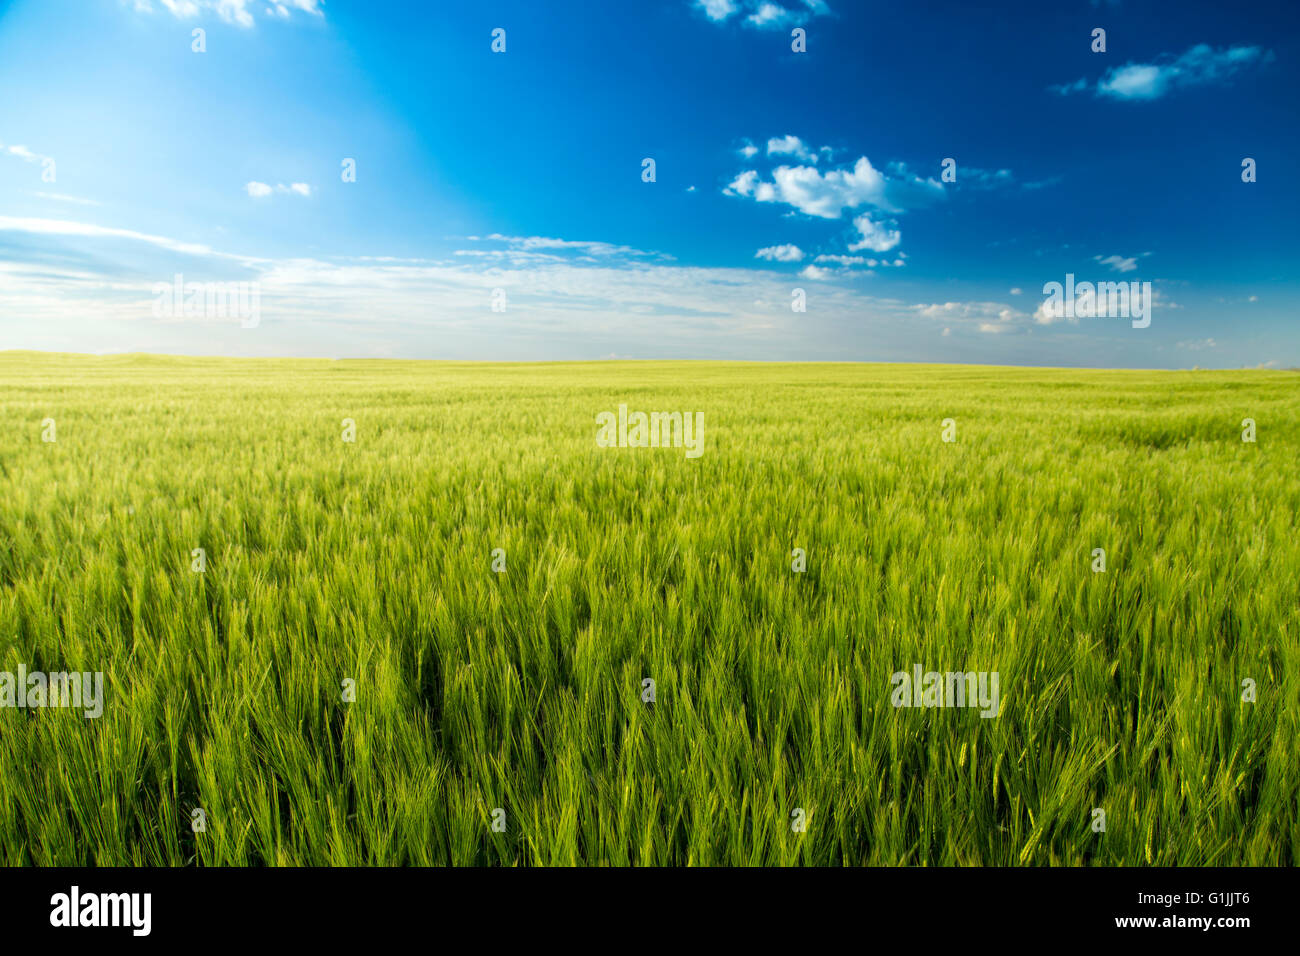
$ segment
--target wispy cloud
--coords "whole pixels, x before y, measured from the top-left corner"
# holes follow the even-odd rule
[[[37,197],[53,201],[78,205],[95,206],[102,204],[95,200],[64,194],[38,191],[34,191],[30,194]]]
[[[52,158],[35,152],[24,145],[18,144],[7,145],[0,141],[0,155],[8,155],[30,163],[49,163]]]
[[[316,16],[323,16],[322,0],[272,0],[268,3],[255,0],[159,0],[160,7],[179,19],[194,19],[208,12],[215,13],[222,21],[244,28],[250,28],[255,24],[254,14],[260,8],[267,17],[289,20],[294,10]],[[137,13],[152,13],[156,9],[149,0],[133,0],[132,7]]]
[[[1106,256],[1108,257],[1095,256],[1095,260],[1110,267],[1114,271],[1123,273],[1133,271],[1137,268],[1136,258],[1130,257],[1126,258],[1116,255]]]
[[[1032,316],[1002,303],[987,301],[951,301],[913,306],[915,313],[924,318],[943,321],[946,326],[944,333],[946,336],[954,325],[964,325],[983,335],[999,335],[1025,332],[1031,322]]]
[[[1015,180],[1011,170],[1007,169],[988,170],[975,167],[966,166],[961,168],[956,182],[960,185],[988,189],[1013,185]]]
[[[627,246],[597,241],[495,234],[465,239],[466,245],[440,258],[358,257],[268,259],[214,250],[207,245],[122,228],[70,221],[0,217],[0,233],[13,231],[93,245],[84,256],[25,243],[18,258],[0,264],[0,311],[24,320],[9,324],[0,347],[120,349],[125,341],[137,348],[193,352],[380,354],[408,342],[413,329],[430,345],[430,354],[457,357],[596,357],[613,351],[630,356],[826,356],[807,335],[811,326],[833,331],[838,342],[860,340],[878,356],[881,338],[922,307],[860,293],[840,266],[859,265],[854,257],[821,257],[798,273],[807,282],[808,312],[791,312],[791,275],[770,269],[686,267]],[[263,322],[256,333],[216,319],[154,317],[152,307],[155,284],[173,280],[173,273],[184,273],[186,281],[256,281],[260,286]],[[171,261],[113,252],[109,242],[142,244],[174,257]],[[799,261],[790,245],[771,247],[773,262]],[[497,289],[507,293],[507,311],[495,313],[490,305]],[[305,346],[301,329],[305,323],[314,331]]]
[[[785,244],[760,249],[756,252],[755,257],[780,262],[798,262],[804,258],[804,252],[796,246],[791,244]]]
[[[1242,70],[1270,62],[1274,59],[1274,53],[1257,46],[1235,46],[1217,50],[1206,44],[1198,44],[1180,55],[1166,54],[1149,63],[1130,63],[1109,69],[1094,85],[1085,78],[1049,88],[1063,96],[1092,90],[1095,96],[1128,101],[1148,101],[1158,99],[1175,90],[1226,82]]]
[[[1124,273],[1136,270],[1137,266],[1137,257],[1124,257],[1117,255],[1111,255],[1107,256],[1095,255],[1094,260],[1116,272]]]
[[[273,193],[298,195],[304,197],[310,197],[312,190],[310,185],[305,183],[293,183],[289,185],[279,184],[273,187],[268,184],[256,181],[250,181],[244,187],[248,195],[253,198],[265,198]]]
[[[840,267],[835,272],[839,275],[846,275],[851,274],[854,266],[863,266],[870,270],[878,268],[902,268],[906,263],[906,253],[900,253],[892,260],[882,258],[837,254],[819,254],[814,261],[819,264],[829,264]]]
[[[472,236],[466,237],[467,241],[503,243],[511,250],[529,251],[546,250],[583,253],[586,257],[599,258],[624,257],[632,258],[649,257],[669,261],[672,257],[661,253],[637,249],[632,247],[591,240],[567,240],[559,238],[532,236],[526,237],[491,234],[484,237]],[[472,251],[466,250],[456,254]]]
[[[204,244],[180,241],[166,237],[131,230],[72,221],[24,217],[0,216],[0,232],[9,231],[40,235],[104,239],[124,239],[144,243],[174,252],[194,256],[211,256],[228,258],[246,262],[260,261],[250,257],[227,255],[216,251]]]
[[[785,0],[779,3],[774,0],[694,0],[693,5],[708,19],[716,23],[724,23],[736,16],[744,26],[757,29],[778,29],[801,24],[816,16],[831,15],[831,10],[825,0]]]

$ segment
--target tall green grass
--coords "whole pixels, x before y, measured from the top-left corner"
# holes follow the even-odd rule
[[[508,365],[60,356],[0,354],[0,669],[104,671],[106,708],[98,720],[70,710],[0,710],[0,860],[7,864],[518,864],[1293,865],[1300,861],[1300,537],[1300,379],[1292,372],[1128,372],[920,366],[664,363]],[[890,674],[912,667],[999,672],[1001,711],[892,708]],[[595,415],[623,403],[635,410],[703,411],[705,451],[596,448]],[[794,547],[807,549],[807,572],[791,572]],[[1244,417],[1257,421],[1258,442],[1241,442]],[[41,441],[42,419],[56,419],[57,442]],[[1107,572],[1091,572],[1093,548],[1105,548]],[[190,551],[202,547],[208,570],[192,573]],[[956,420],[956,442],[941,442],[942,419]],[[356,421],[356,443],[341,441],[343,418]],[[191,809],[205,810],[206,831],[192,832]],[[491,571],[494,548],[505,549],[506,573]],[[1257,702],[1242,702],[1244,679],[1256,681]],[[643,679],[655,680],[656,702],[642,702]]]

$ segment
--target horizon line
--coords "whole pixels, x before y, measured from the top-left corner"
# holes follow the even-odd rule
[[[1069,366],[951,362],[936,362],[917,360],[835,360],[655,358],[616,357],[592,359],[517,359],[513,360],[418,358],[383,356],[243,356],[237,355],[147,352],[86,352],[25,349],[0,349],[0,360],[12,357],[71,357],[95,359],[130,358],[207,361],[278,362],[366,362],[411,363],[474,366],[505,366],[636,364],[663,364],[686,363],[705,365],[848,365],[919,366],[943,368],[973,368],[1087,372],[1189,372],[1193,371],[1236,372],[1300,372],[1300,366],[1265,367],[1261,366],[1220,367],[1198,366],[1167,368],[1140,366],[1127,367],[1105,366]]]

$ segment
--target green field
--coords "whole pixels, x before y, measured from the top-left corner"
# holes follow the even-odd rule
[[[1300,375],[1287,371],[1126,372],[945,366],[615,362],[536,365],[70,356],[0,353],[0,670],[104,672],[102,717],[67,708],[0,708],[0,862],[7,864],[515,864],[1294,865],[1300,862]],[[618,408],[704,413],[704,450],[596,447],[596,415]],[[970,708],[893,707],[892,673],[924,669],[998,673],[1001,700],[994,718]],[[1257,442],[1242,442],[1243,418],[1257,422]],[[792,571],[792,549],[806,550],[806,572]]]

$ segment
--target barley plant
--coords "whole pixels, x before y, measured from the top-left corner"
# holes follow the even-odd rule
[[[98,720],[67,709],[0,709],[0,861],[6,864],[119,865],[752,865],[1279,865],[1300,863],[1300,537],[1300,379],[1290,371],[1088,371],[975,367],[689,363],[481,364],[5,354],[0,357],[0,669],[103,671],[106,697]],[[597,447],[595,416],[618,406],[703,412],[705,451]],[[891,706],[890,675],[919,663],[937,670],[1000,674],[999,712]],[[57,441],[41,440],[44,419],[57,422]],[[1244,418],[1257,423],[1256,441],[1242,441]]]

